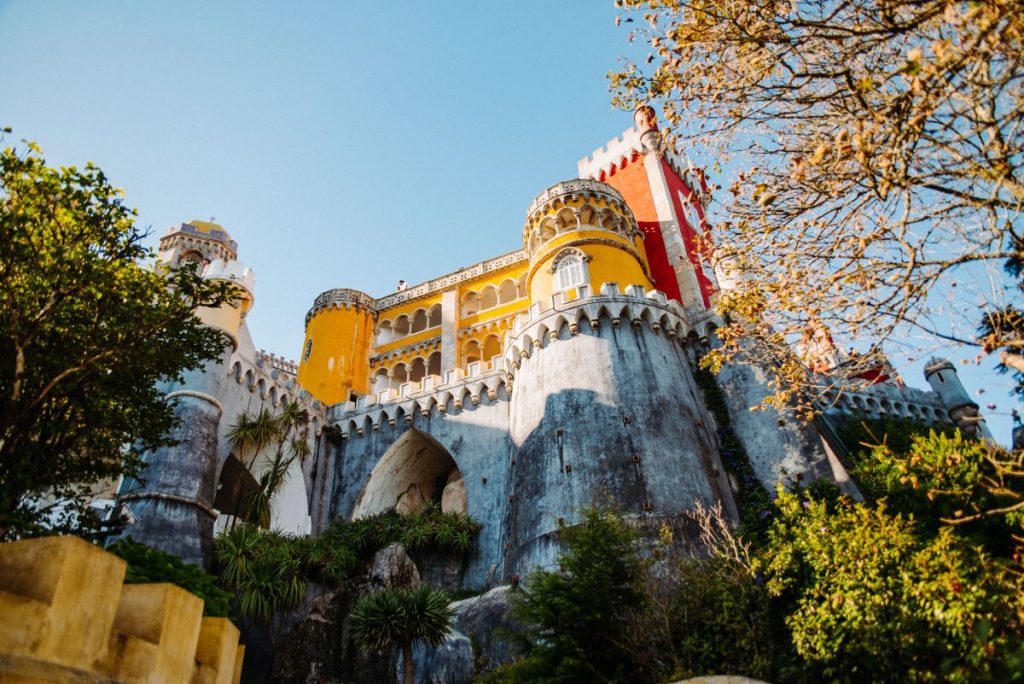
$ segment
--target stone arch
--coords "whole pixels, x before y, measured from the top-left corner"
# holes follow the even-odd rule
[[[414,428],[409,428],[387,450],[374,468],[353,510],[351,518],[358,519],[394,509],[402,513],[416,512],[431,502],[438,502],[445,511],[465,513],[467,509],[464,482],[456,461],[443,445],[431,436]]]
[[[464,318],[477,314],[480,310],[480,298],[476,291],[469,291],[462,296],[461,311],[461,316]]]
[[[376,342],[377,346],[386,344],[394,339],[394,333],[391,320],[385,320],[379,323],[377,333]]]
[[[518,298],[517,285],[516,281],[510,278],[502,281],[499,286],[498,299],[500,304],[505,304],[514,301]]]
[[[441,374],[441,351],[435,351],[428,357],[427,364],[427,375],[440,376]]]
[[[373,393],[376,394],[388,389],[390,381],[387,368],[379,368],[375,373],[373,377]]]
[[[481,290],[480,297],[480,306],[481,310],[489,309],[498,305],[498,291],[494,286],[488,285]]]
[[[501,355],[501,343],[500,338],[496,335],[492,334],[485,338],[481,350],[482,355],[481,360],[488,362],[495,356]]]
[[[399,389],[402,384],[408,382],[408,371],[405,363],[401,362],[393,366],[391,373],[392,381],[391,385],[393,389]]]
[[[435,304],[430,309],[428,313],[428,322],[427,324],[428,328],[440,327],[442,323],[442,309],[440,304]]]
[[[426,374],[426,365],[425,360],[421,357],[415,357],[410,364],[409,377],[409,382],[420,382]]]
[[[428,319],[427,312],[422,308],[416,310],[413,314],[410,331],[410,333],[416,333],[427,329],[428,325]]]
[[[408,335],[410,331],[410,325],[409,318],[406,314],[402,314],[395,319],[393,326],[393,331],[394,335],[393,340]]]
[[[479,343],[476,339],[472,339],[463,344],[462,350],[464,365],[480,360],[482,351]]]

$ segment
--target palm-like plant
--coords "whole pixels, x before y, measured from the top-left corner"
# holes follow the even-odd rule
[[[309,414],[296,401],[286,402],[277,416],[273,415],[265,408],[255,416],[243,412],[237,423],[229,428],[227,438],[232,448],[251,474],[258,454],[270,447],[274,447],[274,455],[269,465],[260,476],[258,489],[247,495],[244,502],[236,500],[235,520],[240,518],[264,528],[270,527],[273,499],[287,478],[289,468],[296,459],[303,461],[311,453],[308,442]],[[244,460],[245,454],[251,454],[248,462]]]
[[[412,657],[412,646],[421,641],[437,647],[444,642],[451,630],[450,623],[453,615],[447,593],[422,585],[411,590],[383,590],[366,596],[358,601],[351,614],[353,637],[357,645],[364,650],[385,651],[398,644],[402,652],[405,684],[414,684],[414,671]]]

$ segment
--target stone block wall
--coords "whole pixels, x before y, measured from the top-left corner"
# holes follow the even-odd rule
[[[0,667],[0,681],[35,682],[190,682],[206,684],[229,684],[239,681],[244,647],[238,644],[239,630],[226,618],[203,617],[203,600],[172,584],[123,584],[126,562],[76,537],[49,537],[0,544]]]

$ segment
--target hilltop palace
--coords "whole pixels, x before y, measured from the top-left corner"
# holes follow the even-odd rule
[[[145,484],[127,480],[120,493],[134,520],[123,533],[197,563],[209,563],[212,534],[241,492],[254,486],[270,454],[261,455],[249,471],[227,443],[226,431],[242,415],[296,400],[310,412],[310,455],[289,477],[274,504],[273,527],[298,534],[319,532],[337,518],[357,518],[393,508],[409,512],[435,500],[447,511],[465,511],[483,526],[459,579],[463,588],[481,588],[510,580],[554,559],[554,533],[598,497],[609,497],[643,522],[676,521],[698,502],[721,505],[734,518],[736,480],[723,465],[720,429],[695,378],[696,360],[715,340],[714,298],[727,281],[706,263],[698,244],[709,194],[702,174],[657,151],[657,124],[652,109],[639,109],[635,126],[578,164],[578,177],[546,188],[528,206],[521,248],[377,299],[354,289],[332,289],[316,297],[307,317],[299,364],[256,351],[243,318],[253,302],[253,275],[237,259],[237,243],[217,224],[195,221],[174,226],[160,239],[160,259],[170,265],[199,261],[207,278],[229,280],[246,292],[241,305],[202,312],[205,321],[229,334],[234,344],[221,357],[166,391],[176,399],[178,445],[148,454]],[[762,485],[826,478],[857,495],[843,465],[844,448],[828,425],[857,414],[896,416],[988,433],[950,363],[934,359],[925,372],[931,392],[906,387],[894,373],[870,379],[839,377],[837,398],[822,420],[807,424],[773,410],[749,411],[769,394],[767,369],[740,362],[727,367],[716,377],[732,425]]]

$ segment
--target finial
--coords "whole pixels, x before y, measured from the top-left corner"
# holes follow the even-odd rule
[[[638,131],[641,143],[646,153],[657,154],[659,147],[659,135],[656,111],[650,105],[640,105],[634,111],[634,121]]]
[[[658,131],[657,116],[655,110],[650,105],[639,105],[634,111],[634,121],[641,135],[649,131]]]

